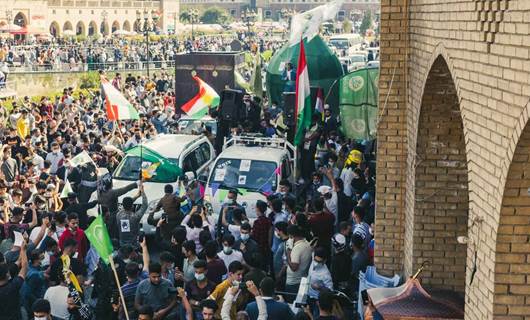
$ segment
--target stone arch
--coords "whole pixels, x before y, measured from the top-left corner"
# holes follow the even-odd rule
[[[84,36],[86,35],[86,31],[84,22],[83,21],[79,21],[76,26],[76,35],[80,35]]]
[[[503,164],[500,183],[504,182],[504,188],[500,190],[502,197],[501,207],[497,231],[495,261],[495,281],[493,301],[494,305],[494,317],[499,318],[523,319],[528,315],[530,298],[530,196],[528,192],[530,187],[530,123],[528,122],[530,114],[530,102],[523,110],[512,136],[505,160]]]
[[[120,30],[120,23],[118,21],[114,21],[112,24],[111,33],[113,33],[118,30]]]
[[[95,21],[91,21],[89,24],[88,29],[88,36],[93,36],[97,34],[98,33],[98,29],[97,25]]]
[[[63,26],[63,32],[67,30],[72,30],[73,32],[73,26],[71,22],[70,21],[66,21]]]
[[[414,202],[412,206],[412,221],[408,221],[406,230],[412,243],[412,270],[416,270],[426,260],[432,264],[424,270],[421,276],[424,285],[440,289],[449,289],[463,294],[465,290],[467,246],[457,243],[457,236],[468,236],[469,197],[467,160],[463,121],[461,113],[459,96],[448,63],[442,55],[436,55],[428,73],[423,90],[418,119],[416,149],[416,158],[414,162]]]
[[[50,25],[49,30],[50,34],[55,37],[55,38],[60,37],[60,27],[57,21],[53,21]]]
[[[28,20],[27,16],[23,13],[22,12],[18,12],[15,16],[13,22],[14,24],[19,26],[22,27],[26,27],[28,24]]]
[[[131,31],[131,26],[129,21],[127,19],[125,22],[124,20],[123,26],[123,30],[127,31]]]

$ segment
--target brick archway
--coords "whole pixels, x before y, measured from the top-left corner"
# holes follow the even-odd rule
[[[464,293],[465,289],[467,245],[457,244],[457,236],[467,236],[469,205],[467,160],[462,119],[457,91],[447,63],[442,56],[438,56],[430,69],[425,85],[419,113],[414,176],[414,203],[412,207],[414,217],[406,222],[406,237],[412,240],[412,270],[416,270],[426,260],[432,264],[424,270],[421,277],[424,285],[440,289],[446,289]]]
[[[530,196],[528,192],[530,185],[530,123],[526,122],[516,146],[507,175],[505,184],[497,234],[495,275],[494,308],[495,318],[524,319],[530,314],[529,304],[530,300]]]

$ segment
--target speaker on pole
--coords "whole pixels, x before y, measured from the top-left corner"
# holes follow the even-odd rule
[[[242,102],[243,96],[243,92],[239,90],[230,89],[226,89],[221,92],[219,113],[221,120],[228,121],[239,121],[240,110],[242,109],[243,101]]]

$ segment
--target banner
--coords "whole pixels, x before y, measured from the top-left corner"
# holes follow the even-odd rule
[[[370,139],[375,137],[378,113],[378,92],[379,68],[366,68],[357,70],[342,77],[339,82],[339,103],[341,126],[342,131],[347,138],[354,139]]]

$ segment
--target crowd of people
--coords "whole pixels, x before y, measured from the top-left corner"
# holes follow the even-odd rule
[[[255,203],[256,219],[248,219],[245,206],[238,202],[238,191],[230,189],[217,221],[198,191],[200,182],[190,181],[185,184],[185,193],[181,195],[179,186],[168,185],[155,208],[148,205],[142,181],[133,182],[122,188],[114,188],[111,176],[123,157],[123,151],[168,131],[171,122],[179,118],[181,112],[174,108],[171,78],[162,70],[151,78],[118,75],[109,80],[139,111],[140,119],[136,121],[109,122],[105,113],[103,94],[97,91],[91,96],[76,96],[72,88],[65,89],[62,96],[52,101],[43,97],[37,104],[28,97],[14,104],[10,113],[1,107],[0,126],[2,137],[0,172],[0,300],[0,319],[61,319],[65,320],[134,319],[224,319],[351,319],[358,290],[358,274],[373,262],[373,239],[375,176],[373,161],[373,141],[350,141],[340,134],[340,121],[328,105],[321,114],[315,114],[311,128],[306,132],[301,150],[300,179],[293,182],[281,180],[280,190]],[[270,137],[284,134],[288,128],[282,124],[282,106],[244,96],[245,119],[231,128],[230,135],[259,132]],[[96,218],[88,213],[94,207],[102,215],[113,243],[113,260],[119,284],[115,280],[112,269],[89,242],[84,232]],[[155,238],[149,239],[140,232],[140,220],[145,214],[156,229]],[[291,306],[304,279],[308,282],[307,300],[296,308]],[[71,47],[57,56],[87,59],[80,50]],[[77,166],[72,159],[85,151],[92,160]],[[158,47],[164,55],[175,50],[170,42],[161,42]],[[142,45],[126,50],[118,47],[124,59],[131,52],[142,52]],[[212,40],[204,40],[199,46],[226,45]],[[137,197],[118,198],[132,190],[137,190]],[[199,133],[214,139],[208,127]],[[16,50],[9,50],[0,56],[0,61]],[[338,298],[337,290],[345,294],[346,302]],[[161,219],[155,219],[154,212],[163,210]],[[137,198],[142,198],[142,205],[135,205]]]
[[[12,71],[71,71],[133,69],[142,69],[147,61],[147,43],[143,40],[139,40],[119,38],[108,38],[110,39],[87,40],[80,42],[62,40],[58,42],[44,42],[19,44],[5,39],[0,42],[0,64]],[[165,37],[149,42],[149,60],[159,67],[164,64],[174,62],[174,56],[179,53],[193,51],[233,51],[231,45],[234,40],[240,40],[243,49],[253,46],[249,39],[241,35],[232,36],[198,36],[193,39],[179,40],[175,38]],[[278,42],[260,40],[256,45],[261,51],[278,48]]]

